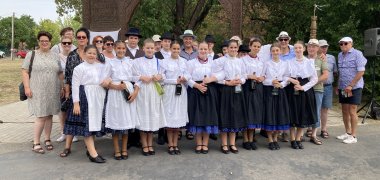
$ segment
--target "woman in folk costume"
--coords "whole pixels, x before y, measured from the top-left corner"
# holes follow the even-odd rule
[[[217,72],[222,72],[222,76],[218,80],[225,84],[221,87],[220,104],[220,112],[219,127],[221,140],[222,142],[221,151],[226,154],[230,151],[233,153],[239,153],[235,143],[236,133],[245,130],[247,126],[246,120],[247,116],[247,112],[244,94],[242,90],[242,84],[244,84],[246,80],[246,76],[245,65],[241,59],[237,57],[238,53],[238,42],[234,40],[230,40],[228,44],[228,56],[225,56],[216,60],[214,71]],[[229,140],[229,146],[227,145]]]
[[[185,84],[189,78],[186,65],[186,60],[179,56],[180,49],[180,45],[178,41],[173,41],[170,46],[171,54],[169,58],[164,59],[162,63],[160,64],[161,66],[164,78],[164,91],[163,100],[165,115],[167,123],[166,129],[167,133],[168,143],[168,153],[172,155],[181,153],[178,147],[178,133],[181,127],[185,127],[188,122],[187,103],[187,93]]]
[[[257,148],[256,144],[254,139],[255,129],[262,128],[263,118],[264,112],[263,103],[264,105],[263,96],[263,85],[262,83],[265,79],[263,75],[264,65],[263,59],[258,56],[258,52],[260,51],[261,47],[261,40],[257,38],[252,38],[249,44],[250,50],[249,54],[243,57],[242,58],[246,68],[247,79],[245,84],[243,85],[243,89],[246,101],[247,113],[247,130],[243,132],[243,147],[248,150],[256,150]]]
[[[116,41],[115,46],[116,58],[108,61],[107,60],[105,73],[107,78],[111,78],[112,80],[108,86],[109,89],[106,107],[105,118],[105,125],[107,129],[107,132],[112,133],[112,135],[114,146],[114,159],[119,160],[128,158],[127,148],[128,134],[128,129],[134,129],[138,124],[136,113],[136,101],[134,101],[137,95],[138,91],[138,86],[134,86],[130,83],[133,81],[132,68],[132,63],[130,59],[125,56],[126,48],[126,44],[122,41]],[[121,151],[120,153],[119,139],[120,135],[122,138],[122,142]]]
[[[216,78],[212,71],[212,67],[214,62],[212,58],[208,58],[208,46],[206,42],[200,42],[198,51],[199,53],[198,57],[187,62],[187,66],[188,72],[191,76],[188,82],[188,111],[189,121],[188,128],[190,132],[196,135],[196,144],[195,153],[200,154],[200,153],[207,154],[209,150],[208,148],[209,138],[209,134],[218,134],[219,131],[218,126],[218,94],[217,89]]]
[[[317,123],[317,111],[314,92],[313,86],[318,82],[318,77],[314,66],[314,62],[310,60],[303,55],[305,48],[303,41],[297,41],[294,45],[294,50],[297,57],[289,62],[290,77],[287,81],[291,83],[285,88],[288,100],[290,113],[290,129],[291,147],[294,149],[302,149],[304,148],[301,142],[301,137],[303,133],[303,128],[312,126]]]
[[[152,143],[153,143],[153,132],[159,130],[159,128],[166,127],[166,120],[164,111],[163,100],[162,101],[163,90],[160,83],[163,79],[162,72],[162,68],[160,68],[160,64],[162,61],[154,57],[154,41],[151,39],[146,39],[144,42],[144,48],[145,56],[134,60],[133,63],[133,74],[138,80],[135,85],[139,86],[140,89],[136,99],[136,106],[137,104],[136,114],[140,125],[136,128],[140,130],[140,137],[142,145],[142,153],[144,156],[153,155],[155,154]]]
[[[289,119],[289,109],[287,97],[284,88],[288,83],[287,81],[289,77],[289,68],[288,63],[280,59],[280,48],[281,50],[280,43],[276,42],[271,45],[271,60],[265,62],[263,74],[265,76],[265,80],[263,81],[264,89],[264,114],[263,129],[267,132],[269,144],[268,147],[271,150],[279,150],[280,148],[277,137],[279,132],[283,130],[288,130],[290,122]]]
[[[95,148],[93,135],[94,135],[101,130],[105,96],[106,94],[104,87],[110,82],[105,79],[103,74],[105,66],[104,64],[100,63],[96,60],[98,54],[96,46],[90,45],[84,49],[85,57],[84,62],[74,68],[72,83],[72,95],[74,106],[72,111],[68,110],[68,118],[71,122],[75,122],[77,124],[72,124],[65,126],[65,130],[69,131],[69,134],[80,136],[84,136],[84,140],[87,148],[87,154],[91,162],[100,163],[104,163],[105,159],[98,154]]]

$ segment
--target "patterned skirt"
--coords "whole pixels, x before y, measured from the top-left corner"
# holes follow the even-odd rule
[[[67,120],[65,121],[64,130],[64,134],[69,135],[78,136],[82,136],[86,137],[90,136],[95,135],[99,137],[105,135],[105,125],[104,110],[103,112],[103,116],[101,126],[101,130],[99,131],[89,131],[89,122],[88,103],[84,86],[82,85],[81,84],[79,92],[80,104],[80,108],[81,110],[80,115],[74,115],[73,111],[73,107],[74,107],[72,103],[68,109],[67,114]]]

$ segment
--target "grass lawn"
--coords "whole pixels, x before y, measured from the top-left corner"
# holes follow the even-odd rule
[[[19,92],[18,87],[22,79],[21,76],[21,65],[23,61],[23,59],[21,59],[15,58],[13,61],[8,58],[1,58],[0,61],[0,105],[2,105],[14,102],[19,101]]]

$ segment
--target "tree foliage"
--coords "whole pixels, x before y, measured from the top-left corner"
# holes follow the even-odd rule
[[[33,47],[33,46],[36,42],[35,34],[34,33],[34,29],[36,26],[36,24],[31,16],[27,15],[23,15],[19,18],[15,17],[14,20],[14,48],[18,48],[19,43],[21,43],[25,42],[29,47]],[[9,51],[11,46],[12,28],[12,16],[8,17],[0,18],[0,46],[5,49]]]

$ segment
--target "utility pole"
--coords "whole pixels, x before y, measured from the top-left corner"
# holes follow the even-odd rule
[[[14,60],[14,55],[13,57],[14,53],[14,20],[15,14],[13,11],[12,22],[12,30],[11,45],[11,60]]]

